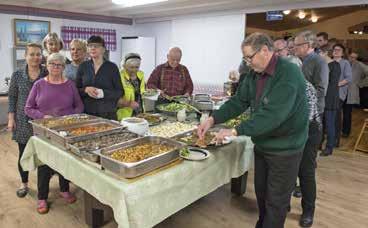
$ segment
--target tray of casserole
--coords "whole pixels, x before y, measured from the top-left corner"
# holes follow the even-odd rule
[[[126,143],[107,148],[95,153],[99,154],[102,167],[124,178],[133,178],[147,173],[172,162],[180,157],[178,152],[186,145],[174,140],[160,137],[150,136],[145,137],[130,141]]]

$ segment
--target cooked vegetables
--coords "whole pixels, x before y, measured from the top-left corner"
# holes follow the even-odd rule
[[[125,142],[134,139],[138,137],[136,134],[126,131],[127,132],[122,132],[115,134],[103,136],[97,138],[93,138],[86,140],[78,142],[71,144],[82,150],[91,151],[111,146],[116,144]]]
[[[103,123],[101,124],[97,124],[88,126],[84,126],[69,130],[65,131],[67,132],[67,135],[76,136],[80,136],[89,134],[94,133],[105,131],[109,130],[114,128],[116,126],[109,124]]]
[[[196,127],[195,125],[187,124],[179,122],[174,122],[172,123],[166,123],[156,126],[150,128],[150,131],[153,135],[163,137],[170,138],[175,136],[176,135],[192,130]]]
[[[190,153],[188,148],[184,148],[180,151],[180,155],[184,157],[190,156],[189,155]]]
[[[83,114],[79,114],[81,115],[75,115],[67,116],[63,118],[59,118],[55,119],[54,118],[46,119],[42,119],[40,124],[48,128],[52,128],[62,126],[67,126],[75,124],[80,122],[83,121],[94,119],[97,117],[85,115]]]
[[[192,112],[194,110],[191,107],[185,104],[177,103],[170,103],[168,104],[162,104],[158,106],[157,107],[158,110],[166,112],[177,112],[183,109],[184,109],[188,112]]]
[[[112,158],[119,161],[128,163],[137,162],[153,156],[173,150],[175,147],[168,145],[162,144],[148,143],[144,143],[144,144],[126,148],[122,149],[116,151],[111,154],[111,158]]]

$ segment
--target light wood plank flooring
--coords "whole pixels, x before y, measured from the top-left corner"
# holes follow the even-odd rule
[[[368,118],[368,114],[360,110],[354,110],[353,117],[353,131],[350,137],[342,140],[342,145],[332,156],[319,158],[317,171],[318,187],[318,196],[314,228],[325,228],[329,227],[334,228],[364,228],[368,227],[368,154],[356,153],[350,153],[360,130],[363,118]],[[79,228],[88,227],[84,224],[82,195],[82,191],[73,184],[71,190],[75,192],[79,200],[74,205],[67,205],[58,196],[58,185],[57,178],[52,178],[49,199],[52,203],[50,211],[47,215],[38,215],[35,209],[37,196],[36,191],[36,172],[31,172],[30,181],[31,193],[24,199],[16,198],[15,191],[20,183],[16,166],[18,153],[16,144],[10,140],[10,133],[0,135],[0,228],[17,228],[36,227],[40,228],[61,227],[68,227]],[[229,228],[254,227],[257,217],[257,207],[254,193],[252,172],[249,173],[247,193],[242,197],[233,196],[228,185],[219,189],[175,214],[156,226],[156,228],[211,228],[224,227]],[[292,209],[288,216],[285,228],[291,228],[298,227],[298,220],[301,212],[299,199],[292,198]],[[116,226],[116,222],[109,222],[105,227],[111,228]],[[363,141],[368,146],[368,136]]]

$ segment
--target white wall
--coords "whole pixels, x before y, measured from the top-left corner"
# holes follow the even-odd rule
[[[136,30],[139,35],[155,36],[157,41],[156,64],[162,63],[166,61],[167,50],[173,46],[179,46],[183,51],[182,64],[187,66],[191,74],[194,83],[222,85],[227,78],[229,71],[237,69],[241,59],[241,55],[240,44],[244,37],[245,25],[245,14],[239,14],[220,16],[200,16],[175,19],[169,21],[152,23],[136,24]]]
[[[128,36],[132,34],[134,30],[134,26],[91,22],[71,20],[61,19],[42,17],[38,17],[19,15],[0,14],[0,81],[0,91],[2,91],[4,87],[3,83],[5,77],[10,77],[13,71],[13,49],[14,45],[13,36],[13,19],[16,18],[24,19],[45,20],[51,22],[51,31],[59,34],[60,36],[61,30],[61,26],[68,26],[87,27],[98,28],[115,29],[117,36],[117,50],[113,52],[110,52],[110,60],[114,62],[119,66],[121,59],[121,46],[120,37],[124,36]]]
[[[135,35],[140,36],[156,37],[156,65],[158,65],[166,61],[167,50],[169,49],[172,41],[171,42],[172,26],[172,21],[163,21],[161,22],[149,23],[145,24],[141,24],[135,25]],[[148,76],[151,72],[146,72],[144,73]]]

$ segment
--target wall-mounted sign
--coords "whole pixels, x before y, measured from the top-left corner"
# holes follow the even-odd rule
[[[282,11],[270,11],[266,12],[266,21],[274,21],[281,20],[283,19],[283,15]]]

